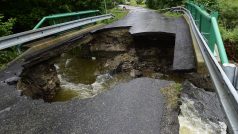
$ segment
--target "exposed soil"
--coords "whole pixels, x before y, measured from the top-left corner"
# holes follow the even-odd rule
[[[60,79],[64,78],[66,85],[69,81],[74,87],[74,88],[80,85],[87,85],[79,88],[86,88],[93,85],[101,74],[108,74],[112,77],[121,74],[128,74],[131,78],[131,79],[139,77],[148,77],[156,79],[160,79],[171,80],[182,84],[185,80],[189,80],[197,86],[205,89],[211,91],[213,90],[209,76],[204,76],[196,73],[176,72],[172,70],[174,51],[175,35],[172,34],[146,33],[134,36],[130,35],[127,28],[121,28],[119,29],[112,29],[95,33],[88,36],[92,37],[88,43],[76,43],[75,47],[71,47],[70,49],[62,49],[62,53],[57,55],[59,57],[48,59],[42,62],[34,62],[34,65],[26,65],[21,75],[21,79],[18,82],[18,89],[21,90],[23,95],[29,96],[35,99],[42,99],[46,102],[52,102],[56,100],[63,100],[66,98],[69,100],[75,97],[77,93],[76,89],[62,92],[63,90]],[[161,89],[161,93],[165,96],[166,102],[162,119],[161,130],[164,133],[174,133],[178,132],[179,126],[178,118],[179,112],[179,97],[181,89],[181,85],[176,83],[166,88]],[[80,93],[85,94],[81,99],[96,95],[96,94],[93,88],[89,88]],[[121,82],[117,81],[117,85]],[[38,59],[42,59],[39,56]],[[108,88],[112,88],[109,85]],[[63,99],[59,98],[63,96]]]
[[[182,82],[188,79],[197,86],[211,91],[213,90],[209,76],[205,76],[195,73],[176,72],[172,71],[175,38],[175,34],[157,33],[145,33],[138,35],[131,36],[127,28],[120,28],[116,29],[112,29],[100,31],[90,35],[90,41],[86,43],[76,43],[74,47],[63,49],[60,51],[66,51],[73,56],[79,57],[89,61],[81,65],[77,63],[77,59],[68,59],[64,65],[63,65],[66,70],[69,62],[71,61],[70,66],[78,65],[72,69],[77,69],[80,74],[76,77],[73,70],[69,70],[63,73],[68,80],[74,83],[90,84],[94,82],[97,76],[104,73],[108,73],[112,76],[116,74],[127,73],[131,78],[142,77],[142,76],[147,77],[170,80],[178,82]],[[58,58],[52,58],[42,62],[26,67],[21,75],[21,79],[18,83],[18,89],[20,89],[24,95],[30,96],[34,99],[43,99],[47,102],[52,102],[57,92],[61,89],[55,66],[57,59],[61,58],[62,54],[58,54]],[[91,60],[100,60],[100,64],[92,64],[92,66],[97,66],[95,69],[91,66]],[[97,71],[90,71],[91,68]],[[83,69],[79,72],[78,69]],[[42,59],[39,56],[38,59]]]
[[[18,83],[17,87],[21,90],[23,95],[30,96],[34,99],[42,99],[46,101],[47,102],[51,102],[54,97],[56,93],[56,92],[60,90],[60,82],[57,76],[57,73],[55,67],[51,64],[46,62],[38,65],[36,65],[30,68],[25,68],[22,74],[21,75],[21,79]]]
[[[235,44],[228,41],[225,41],[224,44],[225,44],[225,48],[227,53],[228,58],[237,63],[238,63],[238,49],[236,44],[235,46]]]
[[[93,35],[94,38],[93,39],[88,45],[90,46],[90,52],[91,52],[93,56],[102,58],[103,57],[108,58],[108,57],[117,55],[119,53],[124,53],[128,51],[134,45],[133,43],[133,39],[129,32],[127,28],[116,28],[118,29],[113,29],[105,31],[100,31]]]

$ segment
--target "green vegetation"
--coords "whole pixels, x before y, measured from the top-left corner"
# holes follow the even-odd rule
[[[163,13],[165,16],[170,17],[180,17],[181,15],[182,14],[178,13],[168,11],[168,12]]]
[[[140,5],[143,4],[143,0],[136,0],[136,4]]]
[[[107,5],[107,9],[109,9],[109,12],[114,14],[115,18],[106,23],[111,23],[111,22],[119,19],[126,15],[128,11],[118,10],[120,9],[114,9],[118,4],[122,4],[125,0],[95,0],[96,1],[88,0],[76,0],[78,1],[72,0],[50,0],[52,1],[46,0],[22,0],[18,1],[14,0],[2,0],[0,3],[0,37],[15,33],[21,32],[32,29],[42,17],[54,14],[62,13],[79,11],[88,10],[100,10],[102,14],[105,13],[105,1]],[[18,53],[15,48],[6,49],[0,52],[0,70],[9,62],[18,56]]]
[[[206,6],[208,8],[219,11],[219,24],[222,35],[228,55],[229,59],[238,62],[238,18],[238,1],[236,0],[209,0],[211,1],[210,4],[205,4],[205,2],[203,2]],[[205,1],[207,0],[202,0]]]
[[[6,65],[8,63],[17,57],[19,54],[15,48],[11,48],[7,49],[0,51],[0,70],[2,70]]]
[[[218,18],[220,30],[223,38],[228,56],[230,60],[235,60],[233,61],[238,62],[238,18],[238,1],[236,0],[197,0],[198,3],[202,3],[205,7],[211,10],[214,10],[219,12],[219,20]]]
[[[124,0],[93,0],[95,1],[89,0],[17,0],[19,1],[13,0],[1,0],[0,3],[0,14],[4,15],[6,20],[11,18],[15,18],[16,22],[13,28],[13,32],[15,33],[24,31],[32,29],[42,17],[54,14],[72,12],[87,10],[99,10],[103,13],[105,13],[105,9],[104,2],[106,1],[107,6],[108,10],[114,8],[117,4],[125,2],[124,1]]]
[[[145,2],[145,0],[130,0],[130,5],[133,6],[146,7]]]
[[[180,94],[182,90],[182,85],[178,83],[174,83],[169,86],[164,88],[163,88],[160,90],[163,95],[164,95],[166,99],[167,107],[169,109],[176,109],[178,105],[179,97]]]
[[[234,43],[237,43],[238,46],[238,14],[238,1],[232,0],[221,0],[219,6],[220,20],[220,24],[222,28],[224,40],[228,40]]]
[[[18,55],[17,51],[14,50],[16,49],[7,49],[9,50],[0,51],[0,70],[4,68],[6,64],[7,63],[13,59]],[[12,33],[12,29],[15,22],[15,19],[9,18],[11,19],[6,20],[5,22],[3,21],[4,17],[0,15],[0,37],[3,36],[4,36],[8,35]]]
[[[3,23],[3,19],[4,17],[0,15],[0,37],[3,36],[10,35],[12,33],[12,29],[14,25],[15,21],[16,20],[11,18],[4,22]]]
[[[109,24],[122,18],[128,14],[128,10],[121,9],[117,8],[112,8],[114,9],[111,9],[107,12],[113,14],[114,16],[114,18],[109,20],[103,21],[107,24]]]
[[[145,3],[147,7],[154,9],[161,9],[175,6],[182,5],[182,3],[185,1],[183,0],[146,0],[146,3]]]
[[[195,2],[199,3],[205,6],[207,9],[214,10],[218,9],[218,0],[195,0]]]

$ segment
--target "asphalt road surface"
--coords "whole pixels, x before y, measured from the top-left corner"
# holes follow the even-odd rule
[[[43,100],[34,100],[20,95],[19,91],[16,90],[16,85],[9,85],[3,82],[8,79],[15,79],[21,74],[23,61],[17,61],[6,69],[0,73],[0,133],[22,133],[26,134],[35,133],[63,133],[108,134],[155,134],[160,133],[160,123],[163,113],[164,99],[159,90],[160,89],[167,86],[172,82],[147,78],[141,78],[135,79],[127,83],[123,83],[118,85],[112,89],[105,92],[93,98],[81,100],[75,99],[70,101],[64,102],[44,103]],[[191,38],[189,34],[188,27],[185,21],[182,17],[174,19],[172,18],[167,18],[154,11],[141,8],[134,8],[127,17],[104,28],[127,26],[131,26],[130,33],[134,34],[150,32],[166,32],[176,34],[174,69],[194,69],[193,53],[192,52]]]
[[[157,11],[146,9],[139,7],[126,6],[126,8],[131,10],[127,16],[120,20],[112,24],[106,26],[101,29],[102,30],[113,28],[124,27],[130,27],[130,28],[129,32],[133,35],[151,33],[174,34],[175,36],[175,48],[174,53],[173,70],[183,71],[187,71],[194,70],[195,68],[195,61],[194,52],[192,44],[192,41],[189,29],[189,27],[186,21],[182,16],[176,18],[166,17],[158,13]]]

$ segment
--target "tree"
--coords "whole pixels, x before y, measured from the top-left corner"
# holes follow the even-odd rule
[[[138,4],[142,4],[143,2],[143,0],[136,0],[137,5]]]
[[[159,8],[160,9],[171,7],[181,5],[183,2],[183,0],[146,0],[146,5],[150,8],[155,9]]]
[[[54,14],[62,13],[79,11],[88,10],[99,10],[104,11],[103,0],[0,0],[0,14],[4,14],[5,18],[8,19],[12,18],[16,18],[16,23],[13,28],[13,32],[15,33],[24,31],[32,29],[42,17]],[[115,2],[120,1],[122,0],[106,0],[108,8],[112,8],[115,6]]]
[[[157,8],[156,0],[146,0],[146,2],[145,2],[147,6],[148,7],[153,9]]]

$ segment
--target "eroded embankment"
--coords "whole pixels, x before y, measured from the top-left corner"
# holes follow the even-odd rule
[[[31,63],[25,67],[21,75],[21,79],[18,83],[18,89],[21,90],[23,95],[29,96],[35,99],[42,99],[47,102],[61,101],[65,101],[77,98],[81,99],[90,98],[95,96],[102,92],[112,88],[116,85],[133,79],[139,77],[148,77],[156,79],[163,79],[177,82],[178,83],[167,88],[161,89],[161,91],[167,101],[164,110],[164,114],[161,122],[161,132],[168,133],[178,132],[179,125],[178,120],[179,110],[179,103],[185,103],[180,98],[181,90],[185,87],[181,84],[186,80],[188,80],[198,87],[211,91],[213,90],[212,83],[208,75],[206,76],[197,74],[195,70],[192,72],[176,72],[172,70],[176,34],[167,33],[144,33],[133,35],[129,33],[128,28],[117,28],[113,29],[102,30],[87,36],[88,40],[83,42],[80,40],[74,43],[73,47],[65,47],[65,49],[55,57],[45,56],[44,61]],[[202,110],[201,107],[206,106],[206,103],[201,103],[197,110]],[[194,121],[185,115],[182,115],[193,123],[195,123]],[[216,124],[221,120],[220,118],[212,122]],[[193,130],[194,126],[191,126],[186,128]],[[207,122],[206,126],[212,125]],[[207,128],[202,128],[202,130],[207,130]],[[213,129],[214,127],[210,127],[209,130]],[[218,102],[212,102],[217,105]],[[216,110],[220,110],[218,106]],[[188,133],[192,131],[184,131]],[[210,120],[209,117],[205,120]]]
[[[62,99],[65,100],[76,97],[83,98],[92,97],[102,91],[111,87],[121,81],[128,80],[137,77],[146,76],[148,77],[159,78],[172,76],[171,65],[172,67],[174,49],[175,35],[173,34],[157,33],[145,33],[133,36],[128,32],[128,28],[120,28],[116,29],[112,29],[95,33],[90,41],[84,44],[77,45],[75,42],[75,47],[69,49],[55,58],[51,58],[46,61],[26,67],[21,75],[21,79],[18,83],[18,87],[24,95],[30,96],[35,99],[41,98],[48,102],[60,100],[59,96],[63,96],[68,93],[69,96]]]

